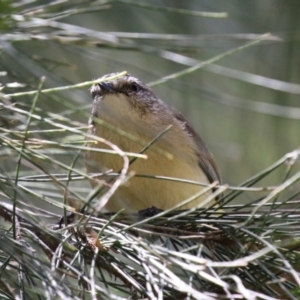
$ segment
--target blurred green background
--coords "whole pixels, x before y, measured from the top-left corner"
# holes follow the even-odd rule
[[[177,108],[189,119],[207,144],[218,163],[224,183],[236,185],[264,169],[287,153],[299,147],[300,128],[299,124],[300,112],[300,2],[280,0],[241,0],[132,1],[7,1],[1,0],[0,5],[0,79],[4,94],[37,89],[41,77],[46,76],[44,88],[57,87],[95,79],[107,73],[125,70],[148,83],[182,70],[254,40],[264,33],[272,33],[264,41],[193,72],[153,87],[154,91],[165,101]],[[87,88],[39,96],[37,107],[43,117],[53,113],[59,114],[86,125],[92,101]],[[33,99],[32,95],[2,100],[6,103],[17,103],[17,107],[29,111]],[[10,155],[2,155],[1,172],[14,172],[16,159]],[[49,150],[48,154],[70,165],[77,152],[72,151],[57,155]],[[1,110],[2,127],[17,117],[15,113]],[[9,123],[9,127],[21,131],[27,118],[18,116],[18,122]],[[52,140],[61,139],[63,134],[46,133],[35,137]],[[266,183],[274,185],[283,179],[283,173],[277,173]],[[33,122],[30,126],[36,129],[52,128],[44,122]],[[24,174],[35,174],[35,169],[24,163]],[[52,166],[51,172],[61,172],[49,162],[43,162],[46,167]],[[201,15],[202,12],[218,13],[215,15]],[[16,82],[23,85],[16,87]],[[79,161],[79,167],[84,165]]]

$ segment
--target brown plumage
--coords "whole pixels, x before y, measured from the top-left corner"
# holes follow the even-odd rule
[[[142,148],[141,144],[133,141],[93,121],[95,117],[100,118],[147,143],[170,125],[173,127],[156,142],[154,146],[173,154],[173,160],[168,159],[153,148],[147,149],[148,160],[138,159],[129,167],[129,171],[133,171],[137,174],[155,175],[172,177],[195,181],[207,184],[221,180],[214,159],[199,136],[188,121],[177,111],[159,99],[149,87],[130,74],[106,83],[95,84],[90,90],[94,99],[90,124],[89,134],[97,135],[113,143],[124,151],[139,153]],[[109,211],[117,211],[122,208],[134,212],[154,206],[161,209],[167,209],[175,205],[199,192],[203,187],[186,183],[137,177],[133,177],[116,191],[105,207]],[[86,155],[87,161],[86,166],[88,172],[93,173],[111,170],[118,172],[122,167],[123,159],[115,155],[97,152],[88,151]],[[183,209],[192,207],[202,202],[209,194],[205,194],[181,208]],[[96,143],[88,146],[110,149],[103,143]]]

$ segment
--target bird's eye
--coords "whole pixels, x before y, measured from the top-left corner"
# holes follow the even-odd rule
[[[134,82],[135,83],[130,84],[132,85],[130,86],[132,91],[134,92],[138,92],[142,89],[141,88],[138,84]]]

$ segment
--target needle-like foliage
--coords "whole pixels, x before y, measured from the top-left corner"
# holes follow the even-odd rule
[[[188,68],[172,72],[149,84],[153,86],[185,76],[202,68],[217,73],[215,63],[264,41],[279,42],[280,38],[270,35],[222,35],[219,39],[250,40],[201,62],[186,56],[209,42],[211,37],[146,33],[101,32],[64,20],[70,17],[109,10],[115,5],[194,17],[225,18],[226,12],[205,12],[175,7],[159,6],[132,0],[113,1],[53,1],[29,4],[24,1],[12,3],[0,1],[0,26],[3,33],[0,38],[1,62],[0,75],[2,79],[0,111],[0,299],[198,299],[205,300],[228,299],[300,299],[300,195],[299,186],[300,172],[297,163],[300,151],[296,150],[285,155],[280,160],[239,186],[215,183],[204,187],[212,192],[206,203],[184,212],[178,207],[144,218],[137,214],[105,213],[97,208],[103,199],[133,176],[149,177],[149,180],[164,180],[183,181],[182,179],[128,173],[126,167],[118,173],[87,174],[84,165],[84,154],[87,150],[108,152],[112,155],[122,156],[127,165],[146,158],[144,151],[154,145],[164,132],[152,141],[138,141],[141,145],[141,153],[127,153],[115,146],[109,150],[89,148],[89,143],[106,142],[99,138],[86,134],[89,114],[84,98],[89,96],[85,92],[95,80],[74,84],[67,78],[77,67],[60,58],[46,59],[32,50],[34,45],[41,48],[41,41],[58,52],[62,49],[72,54],[79,53],[84,57],[97,57],[90,47],[151,54],[166,60],[179,62]],[[270,88],[276,87],[284,92],[299,93],[299,85],[270,80],[259,81],[257,76],[222,68],[217,72]],[[103,175],[112,179],[105,183],[109,191],[101,198],[97,197],[101,185],[92,190],[88,181],[96,177],[100,184]],[[297,111],[284,110],[269,104],[269,111],[272,115],[299,117]],[[100,124],[131,140],[135,137],[98,119]],[[274,182],[272,175],[277,172],[284,175],[281,181]],[[60,68],[68,68],[68,76],[59,73]],[[185,181],[185,183],[203,186],[200,182]],[[170,153],[157,149],[168,158]],[[218,203],[210,204],[217,195]],[[262,106],[251,107],[259,110]],[[80,211],[85,206],[85,212]]]

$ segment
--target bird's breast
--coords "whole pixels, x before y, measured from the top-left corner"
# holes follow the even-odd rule
[[[154,149],[149,149],[144,153],[148,156],[148,160],[138,159],[129,167],[129,172],[133,172],[136,176],[133,177],[118,189],[105,207],[109,211],[117,211],[124,207],[128,211],[136,212],[143,209],[154,206],[161,209],[168,209],[199,192],[203,188],[202,186],[188,183],[178,182],[174,178],[194,181],[207,184],[208,180],[199,166],[195,155],[195,159],[190,156],[178,155],[180,149],[165,147],[162,141],[158,145],[173,155],[173,159],[168,158]],[[89,151],[87,157],[88,161],[87,166],[88,173],[101,172],[108,170],[112,170],[117,173],[122,169],[124,163],[123,158],[118,155]],[[139,153],[143,147],[141,144],[131,140],[112,131],[102,126],[92,129],[93,133],[109,141],[117,146],[123,151]],[[207,194],[184,206],[182,209],[192,207],[200,203],[209,195]],[[92,147],[107,149],[111,148],[103,143],[92,144]],[[155,176],[162,176],[171,178],[159,179],[155,178]],[[141,137],[142,141],[146,137]]]

